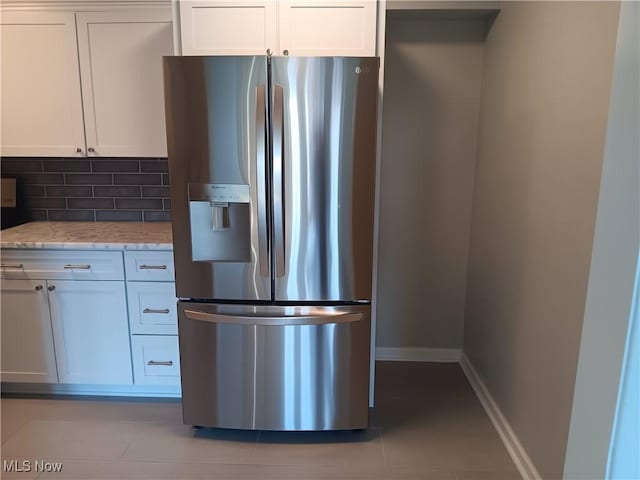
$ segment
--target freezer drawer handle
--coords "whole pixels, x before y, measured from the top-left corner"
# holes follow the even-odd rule
[[[144,265],[140,265],[139,268],[141,270],[166,270],[168,266],[164,265],[150,265],[142,264]]]
[[[185,310],[185,314],[188,319],[216,323],[248,325],[282,326],[293,325],[314,325],[355,322],[361,320],[363,315],[361,312],[335,313],[321,313],[308,315],[294,316],[248,316],[211,313],[193,310]]]
[[[23,269],[23,264],[0,264],[0,268],[6,268],[19,269]]]
[[[67,269],[82,269],[87,270],[91,269],[91,265],[89,264],[67,264],[62,268]]]
[[[173,361],[155,361],[151,360],[147,362],[148,367],[149,366],[171,366],[173,365]]]
[[[166,314],[170,313],[170,309],[158,309],[144,308],[143,311],[143,313],[148,314]]]

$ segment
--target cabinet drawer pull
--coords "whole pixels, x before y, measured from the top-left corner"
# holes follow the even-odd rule
[[[164,265],[149,265],[143,264],[145,265],[140,265],[138,268],[141,270],[166,270],[168,266]]]
[[[168,314],[170,313],[170,309],[157,309],[145,308],[143,311],[143,313],[148,314]]]
[[[173,361],[155,361],[151,360],[146,364],[149,366],[171,366],[173,365]]]
[[[62,268],[67,269],[82,269],[87,270],[91,269],[91,265],[89,264],[76,264],[78,265],[71,264],[67,264]]]
[[[0,268],[6,268],[19,269],[23,269],[23,264],[0,264]]]

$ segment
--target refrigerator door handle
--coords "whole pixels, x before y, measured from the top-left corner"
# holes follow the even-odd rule
[[[266,164],[267,160],[266,153],[266,92],[265,85],[258,85],[256,93],[256,166],[257,184],[258,236],[258,257],[260,272],[261,276],[266,277],[270,276],[269,269],[269,259],[267,241],[268,236],[267,227],[268,222],[267,211],[267,179]]]
[[[284,206],[284,171],[283,167],[284,145],[284,109],[283,86],[276,84],[274,89],[273,132],[273,211],[274,221],[275,273],[276,277],[284,277],[285,271],[284,232],[285,228],[284,221],[285,217]]]
[[[191,320],[204,321],[212,323],[217,323],[245,325],[283,326],[294,325],[318,325],[355,322],[361,320],[363,316],[362,312],[328,313],[322,312],[296,316],[253,316],[212,313],[188,309],[184,311],[186,318]]]

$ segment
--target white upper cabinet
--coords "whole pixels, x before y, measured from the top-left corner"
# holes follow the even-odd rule
[[[264,55],[269,48],[276,55],[323,56],[375,56],[376,28],[376,0],[265,0],[259,1],[233,0],[180,0],[180,35],[183,55]]]
[[[0,154],[4,156],[46,155],[51,156],[83,156],[85,147],[75,23],[74,14],[65,12],[2,12],[0,17],[1,53],[1,73],[0,78],[1,100],[1,136]]]
[[[322,0],[279,0],[279,53],[300,56],[374,56],[376,36],[376,2],[369,0],[340,1]]]
[[[108,7],[84,12],[26,10],[1,12],[1,139],[0,154],[4,156],[112,156],[157,157],[166,156],[166,139],[164,109],[162,55],[173,55],[173,36],[171,8],[167,6],[117,10]]]
[[[277,50],[277,3],[272,0],[253,1],[241,0],[181,0],[180,5],[182,55],[264,55],[267,49]]]
[[[155,10],[140,11],[94,12],[77,13],[78,41],[88,156],[139,156],[143,157],[166,156],[166,141],[164,107],[162,56],[173,54],[173,43],[171,13],[169,9]]]

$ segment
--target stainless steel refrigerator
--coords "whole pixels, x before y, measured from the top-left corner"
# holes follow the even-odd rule
[[[373,227],[378,59],[345,57],[165,57],[164,64],[168,142],[181,365],[183,416],[184,424],[243,429],[288,430],[358,429],[367,427],[371,317]]]

